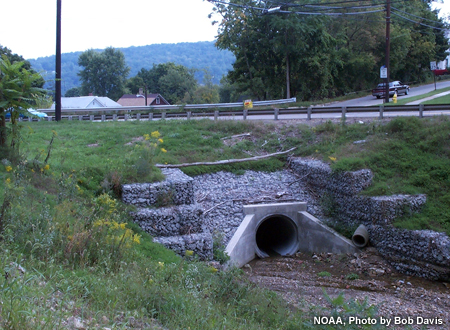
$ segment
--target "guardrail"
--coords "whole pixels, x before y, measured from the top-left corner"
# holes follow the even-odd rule
[[[382,106],[358,107],[326,107],[320,106],[260,109],[250,109],[218,111],[220,110],[201,112],[184,111],[172,112],[163,111],[159,112],[155,112],[155,110],[167,110],[167,106],[139,107],[104,108],[82,109],[62,109],[63,119],[72,120],[86,120],[97,121],[120,120],[152,120],[178,118],[179,119],[184,118],[188,119],[199,118],[210,118],[215,120],[240,117],[244,120],[250,117],[263,116],[269,117],[261,119],[270,119],[271,116],[275,120],[282,119],[288,115],[304,115],[298,119],[312,120],[314,115],[325,114],[340,114],[342,119],[346,119],[348,114],[359,113],[363,113],[370,117],[368,114],[373,113],[373,117],[384,118],[386,114],[396,112],[417,112],[417,116],[422,118],[428,112],[450,111],[450,104],[440,105],[421,105]],[[19,118],[19,120],[38,121],[43,118],[30,117],[28,118]],[[51,121],[55,120],[54,116],[48,116],[46,120]],[[50,113],[55,110],[38,110],[40,111]],[[189,105],[189,109],[201,109],[192,107],[195,105]],[[227,107],[236,106],[232,103]],[[237,104],[242,107],[242,102]]]

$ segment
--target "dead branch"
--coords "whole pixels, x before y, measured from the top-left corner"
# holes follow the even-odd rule
[[[221,138],[221,140],[225,140],[234,138],[243,137],[251,136],[251,133],[243,133],[245,134],[234,135],[229,137],[225,137]]]
[[[273,153],[261,156],[257,156],[249,158],[237,159],[222,160],[214,162],[197,162],[193,163],[173,164],[156,164],[155,166],[159,168],[178,168],[192,166],[196,166],[203,165],[207,166],[212,165],[219,165],[235,163],[259,160],[276,156],[286,154],[296,149],[296,147],[294,147],[286,151]]]
[[[209,212],[215,208],[219,206],[228,202],[229,201],[225,201],[223,202],[222,202],[218,204],[215,205],[207,210],[203,212],[203,215],[207,214]]]

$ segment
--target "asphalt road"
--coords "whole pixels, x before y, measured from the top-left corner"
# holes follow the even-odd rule
[[[334,103],[329,105],[330,107],[341,106],[374,106],[379,105],[383,103],[383,99],[378,99],[370,95],[365,97],[350,100],[341,102]],[[402,99],[416,96],[424,94],[431,92],[435,90],[435,83],[416,87],[411,87],[409,95],[405,96],[398,96]],[[450,81],[445,81],[436,83],[436,88],[439,89],[450,87]]]

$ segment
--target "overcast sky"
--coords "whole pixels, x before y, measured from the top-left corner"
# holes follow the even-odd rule
[[[212,6],[209,2],[201,0],[127,0],[123,1],[99,0],[62,0],[62,52],[84,51],[91,48],[102,49],[110,46],[117,47],[141,46],[151,44],[208,41],[214,41],[217,34],[217,26],[212,26],[208,14],[212,12]],[[8,48],[27,59],[45,56],[54,55],[56,47],[56,0],[0,0],[0,44]]]
[[[212,26],[208,15],[212,10],[212,5],[206,1],[200,0],[127,0],[123,1],[99,0],[62,0],[62,53],[84,51],[91,48],[102,49],[111,46],[118,48],[163,43],[171,43],[205,41],[213,41],[217,33],[217,26]],[[56,25],[56,0],[0,0],[0,44],[8,48],[27,59],[55,55]],[[450,16],[450,0],[444,0],[442,12]]]

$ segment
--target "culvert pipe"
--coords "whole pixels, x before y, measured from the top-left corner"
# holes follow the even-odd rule
[[[352,240],[353,244],[359,248],[361,248],[365,247],[368,243],[369,239],[369,235],[366,227],[362,224],[356,229],[352,237]]]
[[[255,234],[256,240],[256,253],[259,257],[264,258],[271,256],[284,256],[291,255],[297,252],[299,247],[298,230],[298,224],[288,217],[283,215],[271,215],[260,221],[257,226]]]

